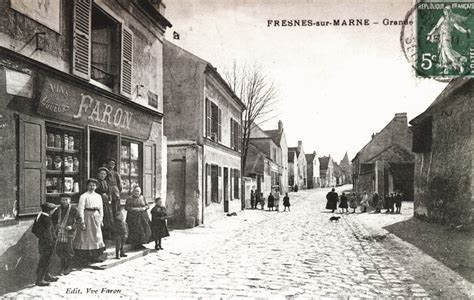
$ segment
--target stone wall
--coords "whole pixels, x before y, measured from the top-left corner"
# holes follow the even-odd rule
[[[461,101],[450,99],[453,104],[433,114],[432,133],[432,152],[416,154],[415,167],[415,215],[439,222],[453,224],[472,223],[473,199],[473,143],[472,130],[474,114],[472,107],[473,101],[470,95],[457,95],[465,98]]]

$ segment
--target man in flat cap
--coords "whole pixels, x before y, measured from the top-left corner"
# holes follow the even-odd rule
[[[52,221],[51,216],[58,206],[48,202],[46,202],[41,205],[42,212],[37,215],[32,228],[32,232],[38,237],[38,242],[39,260],[36,272],[36,285],[41,286],[48,286],[50,282],[58,281],[58,278],[54,277],[49,274],[49,270],[50,260],[54,250],[57,238]]]

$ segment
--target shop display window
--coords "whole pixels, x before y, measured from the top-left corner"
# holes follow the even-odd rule
[[[142,174],[141,165],[142,167],[142,148],[140,143],[122,140],[121,147],[121,152],[120,173],[122,181],[122,189],[121,198],[127,198],[131,193],[134,187],[138,185],[143,189],[140,174]]]
[[[80,190],[82,186],[82,173],[84,161],[83,162],[81,147],[82,131],[62,126],[49,125],[46,129],[46,191],[47,201],[54,202],[58,202],[60,193],[65,193],[71,195],[72,201],[78,201]]]

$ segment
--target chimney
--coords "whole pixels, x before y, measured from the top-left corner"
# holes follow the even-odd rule
[[[395,122],[396,121],[399,121],[405,124],[409,123],[408,122],[407,117],[407,113],[405,112],[401,113],[396,113],[394,117]]]
[[[373,133],[371,137],[372,140],[375,136],[375,133]]]
[[[281,132],[283,129],[283,124],[281,120],[279,120],[278,123],[278,130]]]
[[[298,147],[297,147],[299,152],[301,152],[302,146],[302,141],[298,141]]]

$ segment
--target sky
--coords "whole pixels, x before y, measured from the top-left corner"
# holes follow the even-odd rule
[[[165,16],[174,26],[167,30],[166,37],[174,43],[211,63],[221,74],[235,62],[240,65],[259,65],[278,89],[277,117],[261,125],[262,129],[275,129],[279,120],[283,121],[288,146],[296,146],[298,141],[302,140],[305,153],[317,152],[318,156],[331,155],[338,163],[347,151],[350,159],[371,139],[371,135],[381,130],[393,117],[395,113],[407,112],[409,121],[424,111],[444,88],[447,84],[430,79],[417,78],[410,64],[404,56],[400,42],[401,26],[383,26],[383,19],[402,20],[413,5],[410,0],[342,0],[336,1],[301,0],[166,0]],[[268,26],[268,20],[295,19],[309,19],[319,21],[351,18],[369,19],[372,25],[355,27],[284,27]],[[179,33],[180,40],[173,39],[173,32]],[[409,33],[414,28],[406,28]]]

